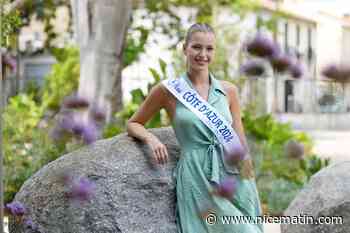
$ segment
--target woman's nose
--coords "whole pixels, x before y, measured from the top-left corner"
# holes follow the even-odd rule
[[[202,57],[204,57],[208,54],[205,53],[207,53],[205,49],[202,49],[200,50],[198,55]]]

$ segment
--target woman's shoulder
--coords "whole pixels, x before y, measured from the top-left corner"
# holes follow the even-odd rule
[[[224,80],[220,80],[220,85],[221,83],[222,87],[226,93],[230,96],[234,96],[237,95],[238,89],[236,85],[228,81]]]
[[[161,98],[163,103],[167,103],[174,100],[174,96],[171,93],[165,86],[162,82],[160,82],[156,84],[152,89],[153,92],[156,92],[158,97]]]

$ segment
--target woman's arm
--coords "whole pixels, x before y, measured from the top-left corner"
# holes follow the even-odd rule
[[[225,85],[227,90],[230,105],[230,109],[233,120],[232,127],[234,128],[240,139],[241,143],[247,152],[249,153],[249,150],[247,142],[244,131],[244,129],[241,118],[239,101],[239,97],[237,87],[233,84],[225,81]]]
[[[165,163],[168,158],[168,154],[165,145],[160,142],[158,138],[147,130],[144,126],[154,115],[155,113],[159,112],[161,108],[165,106],[167,96],[162,87],[160,82],[159,84],[152,88],[149,94],[141,105],[140,107],[128,121],[127,124],[127,131],[128,135],[139,139],[150,146],[154,159],[159,163]]]

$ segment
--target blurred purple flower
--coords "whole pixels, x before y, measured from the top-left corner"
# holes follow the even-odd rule
[[[81,121],[73,121],[73,124],[71,130],[74,134],[78,136],[82,136],[85,130],[85,124]]]
[[[338,66],[334,64],[332,64],[327,66],[322,70],[322,74],[327,77],[336,81],[343,82],[345,82],[349,80],[350,78],[350,67],[344,66],[346,65]]]
[[[225,177],[218,185],[217,183],[214,192],[214,194],[228,199],[232,199],[233,195],[237,188],[237,180],[232,177]]]
[[[304,154],[304,145],[301,143],[297,141],[292,139],[293,140],[289,140],[285,145],[284,150],[285,148],[285,153],[288,158],[298,159],[302,159]]]
[[[16,58],[10,55],[10,54],[6,54],[2,56],[2,58],[3,64],[9,66],[12,72],[16,72],[17,68],[17,63]]]
[[[98,139],[99,135],[99,130],[96,125],[95,122],[89,121],[83,128],[83,130],[81,135],[83,139],[86,144],[90,144],[94,142]]]
[[[89,102],[85,98],[74,96],[73,97],[69,97],[64,101],[63,105],[67,108],[87,108],[89,106]]]
[[[27,217],[24,221],[24,224],[25,228],[30,229],[34,231],[38,232],[38,227],[34,224],[32,220],[28,218]]]
[[[290,66],[289,65],[289,70],[293,78],[294,78],[298,79],[302,77],[304,72],[303,71],[302,65],[298,62],[295,62],[295,63]]]
[[[97,122],[101,122],[105,121],[106,117],[105,110],[103,110],[100,108],[93,108],[93,110],[91,112],[92,118]]]
[[[67,131],[72,131],[73,128],[75,124],[74,115],[72,112],[68,112],[70,113],[65,113],[59,121],[59,126],[63,129]]]
[[[59,121],[58,128],[53,130],[52,136],[55,140],[55,138],[60,139],[63,134],[64,136],[64,132],[68,132],[73,134],[76,136],[81,137],[86,144],[90,144],[97,140],[100,136],[100,132],[99,128],[94,120],[88,120],[88,122],[84,122],[83,119],[80,120],[75,117],[73,113],[69,112],[71,113],[66,113]]]
[[[260,76],[264,74],[265,70],[263,63],[261,61],[253,59],[254,60],[249,60],[241,66],[240,71],[241,69],[241,73],[243,73],[249,76]]]
[[[273,55],[270,60],[270,62],[274,70],[281,73],[286,71],[292,64],[292,60],[291,59],[288,55],[283,54],[279,54],[277,55]]]
[[[231,153],[225,151],[225,161],[230,165],[237,165],[239,162],[243,160],[246,154],[246,152],[243,147],[239,144],[240,145],[236,145],[234,149]]]
[[[262,57],[269,57],[276,53],[277,47],[277,46],[274,41],[270,39],[266,36],[262,35],[261,33],[257,33],[255,37],[250,41],[247,43],[246,47],[248,52],[253,55],[255,56]]]
[[[95,193],[95,189],[96,189],[95,183],[91,182],[88,178],[82,177],[77,181],[73,181],[72,186],[70,190],[70,192],[68,192],[68,196],[71,200],[75,201],[79,201],[82,202],[87,201],[91,199]]]
[[[12,215],[17,216],[21,216],[25,214],[26,210],[23,204],[17,201],[16,201],[9,203],[5,205],[5,210],[12,214]]]
[[[64,185],[68,186],[72,184],[74,180],[73,178],[73,174],[71,170],[66,170],[62,171],[59,175],[58,173],[58,178],[59,182],[63,183]]]

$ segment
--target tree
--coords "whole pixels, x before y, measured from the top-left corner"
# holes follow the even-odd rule
[[[112,92],[116,77],[121,65],[123,47],[131,13],[131,5],[130,1],[116,0],[118,1],[98,0],[71,0],[71,5],[73,18],[73,22],[76,40],[80,48],[80,80],[79,84],[78,95],[88,99],[93,108],[101,108],[106,112],[107,122],[111,116],[111,100]]]

